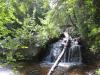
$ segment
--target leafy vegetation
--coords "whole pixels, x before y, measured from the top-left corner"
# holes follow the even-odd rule
[[[0,3],[0,43],[1,49],[0,54],[0,58],[7,61],[15,61],[17,60],[13,57],[16,55],[17,59],[23,58],[23,56],[19,53],[16,52],[18,49],[25,48],[29,47],[30,44],[34,46],[37,44],[40,46],[44,46],[47,41],[53,38],[57,37],[66,29],[71,27],[70,32],[70,33],[73,37],[78,36],[80,36],[85,39],[87,44],[88,44],[88,49],[89,49],[95,53],[98,53],[100,50],[99,45],[100,47],[100,38],[99,40],[100,35],[99,34],[100,30],[98,16],[100,16],[98,13],[99,7],[98,0],[97,3],[96,3],[91,0],[58,0],[54,5],[52,9],[52,3],[50,8],[50,2],[47,0],[1,0]]]
[[[99,75],[100,73],[100,69],[97,69],[96,71],[96,75],[97,73]]]

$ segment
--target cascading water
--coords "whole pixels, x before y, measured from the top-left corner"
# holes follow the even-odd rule
[[[70,48],[68,45],[66,48],[66,50],[60,61],[60,63],[68,64],[72,65],[71,64],[73,65],[80,64],[82,63],[81,51],[81,47],[78,43],[78,40],[74,39],[69,39],[71,40],[70,44],[71,44]],[[51,63],[54,63],[55,62],[57,58],[60,54],[63,48],[64,47],[62,43],[64,42],[64,38],[62,39],[61,39],[57,42],[53,44],[52,45],[50,49],[50,51],[48,55],[47,56],[44,61]]]
[[[62,40],[59,40],[59,41],[55,43],[52,45],[51,46],[49,56],[48,54],[44,61],[49,62],[55,62],[55,61],[61,52],[63,47],[62,44]],[[61,61],[62,62],[66,62],[66,53],[65,53],[62,58]]]
[[[68,55],[68,62],[71,63],[83,63],[81,62],[82,60],[81,54],[80,45],[78,45],[78,41],[76,40],[74,41],[73,41],[72,45],[69,50]]]

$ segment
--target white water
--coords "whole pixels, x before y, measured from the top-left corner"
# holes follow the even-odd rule
[[[69,64],[71,62],[81,63],[82,61],[81,53],[80,49],[80,45],[73,45],[70,49],[68,55],[68,60]]]
[[[15,73],[13,70],[6,67],[4,67],[0,66],[0,75],[21,75],[16,71]]]
[[[61,66],[65,66],[67,67],[73,65],[77,64],[75,65],[82,64],[81,50],[81,46],[79,45],[77,40],[71,40],[71,46],[68,48],[66,48],[66,51],[61,60],[59,64],[57,65]],[[48,63],[49,64],[53,64],[54,63],[61,52],[63,48],[62,41],[65,41],[63,40],[59,40],[59,41],[53,44],[50,49],[50,53],[48,55],[45,59],[44,61]]]
[[[61,62],[56,66],[62,67],[69,68],[69,67],[77,65],[81,65],[83,63],[77,63],[73,62],[75,63],[70,63],[66,62],[66,63]],[[51,65],[51,66],[55,63],[45,62],[47,63],[42,63],[39,65],[43,66],[47,66]]]

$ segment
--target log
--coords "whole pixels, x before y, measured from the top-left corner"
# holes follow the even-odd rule
[[[67,37],[65,34],[66,38],[63,39],[66,39],[66,43],[62,43],[64,44],[64,47],[62,51],[58,57],[54,64],[49,71],[47,75],[51,75],[54,70],[58,64],[60,60],[65,52],[66,48],[69,38],[69,36],[67,32]]]

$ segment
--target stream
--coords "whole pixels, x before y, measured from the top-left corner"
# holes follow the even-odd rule
[[[9,68],[5,68],[1,67],[0,70],[0,75],[47,75],[47,74],[50,69],[52,65],[53,64],[42,63],[38,63],[26,62],[28,63],[22,62],[24,63],[20,63],[18,66],[24,66],[20,68],[18,67],[17,67],[16,71],[13,70]],[[64,65],[59,64],[59,67],[58,65],[54,71],[53,71],[52,75],[100,75],[100,74],[95,74],[95,70],[98,68],[100,68],[100,61],[98,66],[98,64],[90,65],[84,65],[84,64],[76,66],[76,65],[70,67],[70,68],[67,66],[62,66],[67,64],[65,64],[61,63]]]

